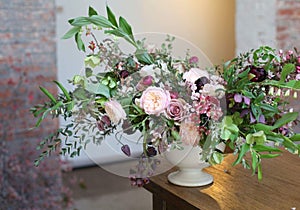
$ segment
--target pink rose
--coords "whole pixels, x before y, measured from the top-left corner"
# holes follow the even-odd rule
[[[123,108],[119,102],[115,100],[111,100],[105,103],[105,111],[113,123],[117,124],[122,120],[126,119],[126,114]]]
[[[144,110],[146,114],[151,114],[158,115],[162,113],[169,104],[171,99],[170,96],[169,92],[162,89],[163,88],[155,87],[148,87],[142,94],[142,95],[140,99],[140,107]]]
[[[181,138],[181,140],[185,145],[189,145],[196,146],[199,144],[200,138],[199,132],[197,128],[197,127],[194,122],[188,121],[183,121],[180,126],[180,130],[179,134]]]
[[[200,68],[191,68],[189,71],[184,73],[183,75],[183,79],[190,83],[194,84],[196,80],[202,77],[210,78],[209,77],[209,75],[207,71],[199,69]]]
[[[181,99],[171,99],[171,100],[165,111],[167,118],[172,119],[176,121],[181,121],[183,118],[185,114],[185,101]]]

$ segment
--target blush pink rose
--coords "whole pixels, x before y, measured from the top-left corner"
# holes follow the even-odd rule
[[[115,100],[111,100],[107,102],[106,102],[104,107],[105,111],[110,119],[113,123],[117,124],[122,120],[126,119],[126,114],[123,108],[119,102]]]
[[[194,84],[196,80],[202,77],[210,78],[209,77],[209,73],[207,71],[199,69],[200,68],[191,68],[189,71],[184,73],[183,75],[183,79],[190,83]]]
[[[141,98],[140,99],[140,107],[144,110],[146,114],[149,114],[158,115],[164,112],[165,108],[169,105],[171,99],[170,96],[169,92],[162,89],[163,88],[155,87],[148,87],[142,94]]]
[[[179,134],[181,138],[181,141],[186,145],[196,146],[199,144],[200,138],[199,132],[197,128],[197,127],[194,122],[188,121],[183,121],[180,126],[180,130]]]
[[[166,115],[167,118],[172,119],[176,121],[181,121],[185,115],[185,101],[184,101],[181,99],[171,99],[171,100],[165,111]]]

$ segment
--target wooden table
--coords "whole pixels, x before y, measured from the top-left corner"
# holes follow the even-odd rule
[[[240,165],[233,167],[231,165],[236,158],[231,154],[227,156],[222,164],[210,167],[205,170],[214,176],[214,183],[204,187],[189,188],[177,186],[172,184],[167,181],[167,175],[171,172],[169,171],[163,174],[152,177],[150,184],[145,185],[145,188],[153,194],[153,210],[193,210],[197,209],[210,210],[256,210],[289,210],[293,209],[300,210],[300,159],[297,155],[293,155],[285,151],[283,156],[273,159],[263,159],[263,181],[258,181],[256,177],[251,175],[251,171],[244,168]]]

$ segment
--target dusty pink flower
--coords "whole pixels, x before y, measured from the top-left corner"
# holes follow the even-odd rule
[[[183,75],[183,79],[190,83],[194,84],[196,80],[202,77],[210,78],[209,77],[209,75],[207,71],[199,69],[200,68],[191,68],[189,71],[184,73]]]
[[[115,100],[111,100],[105,103],[105,111],[113,123],[118,124],[121,120],[126,119],[126,114],[123,108],[119,102]]]
[[[183,121],[180,126],[180,130],[179,135],[180,133],[181,141],[186,145],[188,145],[197,146],[199,142],[200,138],[200,136],[197,128],[194,122],[188,121]]]
[[[176,121],[181,121],[183,118],[185,114],[185,101],[181,99],[171,99],[171,100],[165,111],[167,118],[172,119]]]
[[[155,87],[148,87],[142,94],[142,95],[140,99],[140,107],[144,110],[146,114],[151,114],[158,115],[162,113],[169,104],[171,99],[170,96],[169,92],[162,89],[163,88]]]

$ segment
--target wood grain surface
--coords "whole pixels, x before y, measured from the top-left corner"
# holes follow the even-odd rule
[[[167,181],[167,176],[171,171],[152,177],[150,184],[144,186],[153,194],[153,210],[187,210],[192,209],[215,210],[221,209],[222,210],[290,210],[295,208],[300,210],[300,159],[297,155],[293,155],[285,151],[282,156],[274,159],[263,159],[263,180],[258,181],[256,175],[253,176],[250,170],[245,169],[240,165],[233,167],[231,166],[236,157],[231,154],[229,154],[221,165],[217,165],[204,169],[214,176],[214,183],[208,186],[191,188],[177,186],[172,184]]]

